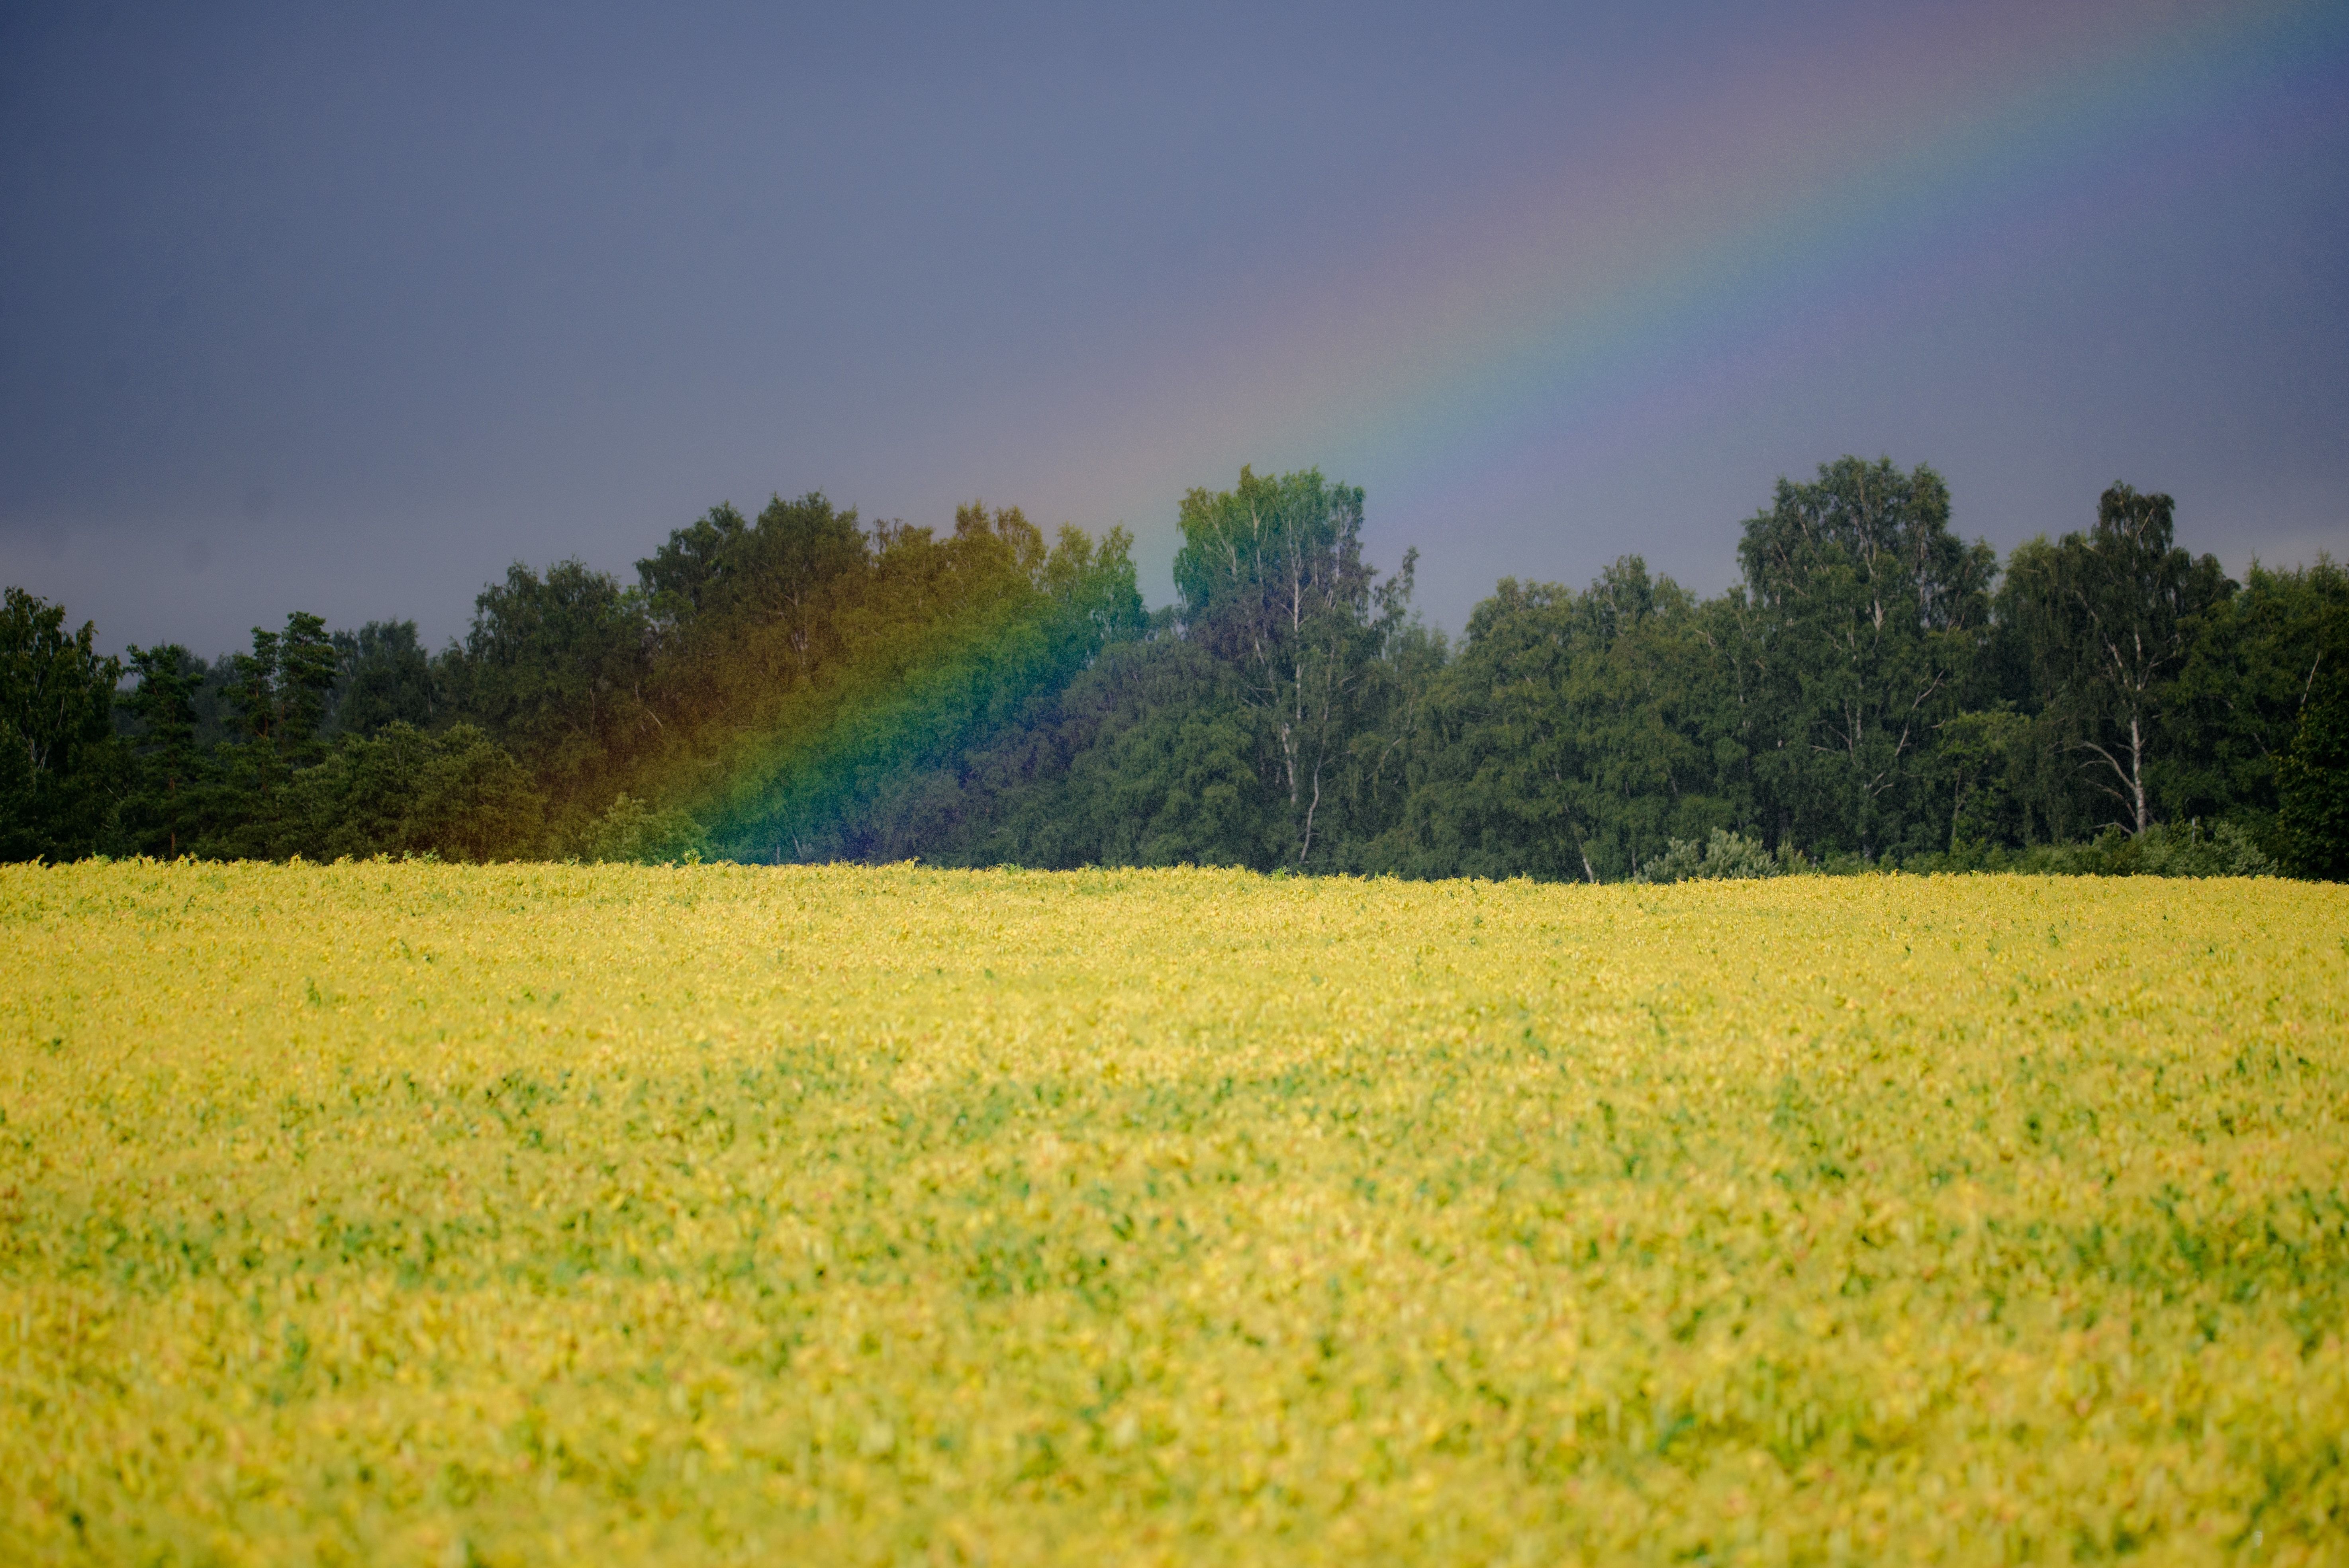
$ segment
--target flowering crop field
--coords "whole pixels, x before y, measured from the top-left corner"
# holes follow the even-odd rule
[[[1633,888],[1268,879],[1234,872],[133,863],[0,872],[0,1561],[133,1563],[1432,1563],[2349,1561],[2349,889],[2281,882],[1858,878]]]

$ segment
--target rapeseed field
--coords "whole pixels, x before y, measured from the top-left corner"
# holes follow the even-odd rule
[[[179,1563],[899,1563],[2341,1562],[2349,1559],[2349,889],[2271,882],[1819,877],[1652,888],[1266,879],[1236,872],[135,863],[0,872],[0,1561]]]

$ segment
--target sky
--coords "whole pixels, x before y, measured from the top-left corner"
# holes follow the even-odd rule
[[[1182,494],[1308,465],[1366,490],[1368,552],[1384,569],[1416,547],[1423,612],[1454,632],[1502,575],[1578,583],[1627,552],[1707,593],[1733,581],[1738,531],[1774,488],[1847,451],[1940,470],[1961,532],[2000,546],[2085,526],[2114,480],[2176,496],[2180,542],[2234,570],[2349,555],[2349,6],[2284,0],[1578,5],[792,6],[42,5],[0,10],[0,577],[96,621],[102,647],[177,641],[212,655],[300,608],[338,625],[412,618],[433,644],[461,634],[486,580],[573,555],[618,574],[711,505],[819,490],[865,517],[948,528],[957,501],[1020,506],[1038,523],[1129,528],[1146,599],[1166,602]]]

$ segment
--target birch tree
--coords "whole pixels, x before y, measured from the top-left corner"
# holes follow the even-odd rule
[[[1330,836],[1329,820],[1368,683],[1385,641],[1404,625],[1414,556],[1383,586],[1361,555],[1362,490],[1326,481],[1317,469],[1262,480],[1244,467],[1237,489],[1220,493],[1195,488],[1183,500],[1178,518],[1184,541],[1173,565],[1185,634],[1237,670],[1238,697],[1260,723],[1275,841],[1267,848],[1283,862],[1307,866]]]
[[[2093,530],[2067,534],[2052,546],[2042,538],[2017,548],[2002,594],[2030,650],[2034,684],[2062,745],[2080,757],[2095,789],[2118,806],[2117,823],[2139,835],[2154,821],[2152,779],[2170,686],[2192,647],[2202,615],[2223,600],[2232,586],[2213,556],[2193,557],[2173,543],[2173,499],[2116,483],[2103,493]]]
[[[1933,727],[1959,707],[1962,685],[1986,629],[1995,555],[1985,542],[1964,543],[1951,531],[1949,490],[1938,473],[1923,464],[1904,474],[1889,462],[1846,457],[1823,466],[1813,484],[1779,480],[1772,507],[1747,521],[1739,552],[1744,580],[1732,648],[1755,770],[1777,816],[1774,836],[1810,848],[1852,848],[1869,857],[1910,839],[1928,848],[1920,799]]]

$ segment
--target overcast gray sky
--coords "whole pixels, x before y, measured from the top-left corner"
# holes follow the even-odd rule
[[[1182,490],[1309,464],[1366,488],[1373,556],[1421,548],[1423,608],[1454,629],[1501,574],[1578,582],[1628,551],[1706,591],[1731,580],[1738,526],[1789,475],[1848,450],[1942,469],[1963,531],[2000,544],[2084,525],[2113,479],[2176,494],[2182,541],[2230,564],[2349,553],[2349,6],[2301,4],[1882,4],[1355,6],[370,7],[13,5],[0,20],[0,575],[97,621],[104,645],[179,639],[209,655],[301,607],[337,624],[412,616],[434,642],[461,631],[484,579],[573,554],[618,573],[711,503],[820,490],[871,516],[946,525],[957,500],[1022,505],[1040,522],[1132,528],[1146,594],[1164,601]]]

